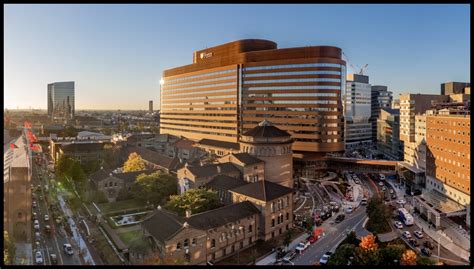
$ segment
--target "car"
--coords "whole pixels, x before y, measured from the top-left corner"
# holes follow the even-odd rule
[[[277,249],[277,253],[276,257],[277,261],[282,259],[287,253],[287,252],[283,250],[285,249],[280,248]]]
[[[37,204],[36,201],[33,201],[32,204],[33,208],[36,208]]]
[[[396,221],[394,225],[397,229],[403,229],[403,225],[402,222],[398,221]]]
[[[40,230],[40,226],[38,220],[35,220],[34,223],[34,229],[36,230]]]
[[[408,239],[412,238],[411,237],[411,235],[409,231],[404,231],[403,234],[404,237]]]
[[[47,221],[49,221],[49,217],[46,213],[44,216],[44,220]]]
[[[417,237],[419,239],[423,238],[423,232],[419,230],[418,230],[414,232],[415,237]]]
[[[429,257],[431,256],[431,252],[429,248],[423,247],[421,250],[421,252],[425,255]]]
[[[410,246],[411,245],[415,247],[418,247],[420,245],[416,239],[409,239]]]
[[[32,216],[33,214],[33,220],[37,220],[38,218],[37,217],[37,213],[35,212],[33,212]]]
[[[348,206],[350,207],[346,208],[346,213],[349,214],[353,212],[353,207],[352,206]]]
[[[394,194],[394,190],[392,189],[390,189],[390,194]]]
[[[431,241],[424,241],[424,244],[423,242],[424,247],[431,249],[431,250],[434,249],[434,246]]]
[[[50,258],[51,264],[56,265],[57,265],[58,261],[57,259],[57,255],[55,253],[51,253],[50,256]]]
[[[50,225],[46,225],[45,228],[46,233],[51,233],[51,226]]]
[[[397,198],[396,194],[392,194],[391,197],[392,200],[395,200]]]
[[[384,183],[382,182],[380,182],[377,184],[381,187],[385,186],[384,185]]]
[[[42,253],[40,251],[36,251],[35,256],[35,262],[38,264],[43,264],[43,262],[44,262]]]
[[[326,252],[320,259],[319,263],[322,265],[326,265],[327,264],[329,259],[332,254],[332,252]]]
[[[400,199],[399,201],[398,199],[396,203],[400,205],[402,205],[406,204],[406,201],[404,199]]]
[[[38,242],[39,240],[40,242],[41,236],[39,232],[35,232],[35,238]]]
[[[295,249],[300,253],[307,249],[310,244],[310,242],[308,241],[304,241],[302,242],[301,242],[297,245]]]
[[[311,244],[315,243],[318,239],[318,238],[314,236],[311,236],[307,239],[310,243]]]
[[[284,256],[286,257],[283,257],[283,261],[288,262],[292,261],[297,255],[297,253],[294,249],[293,251],[291,251]]]
[[[390,196],[389,195],[385,195],[385,199],[383,200],[387,201],[390,201]]]
[[[68,255],[73,255],[73,250],[71,245],[69,244],[64,244],[63,247],[64,252]]]
[[[341,214],[337,216],[335,220],[336,223],[340,223],[341,222],[345,219],[345,215],[343,214]]]
[[[360,182],[357,178],[355,181],[356,184],[360,184]]]
[[[382,191],[386,191],[387,189],[384,185],[382,188]]]

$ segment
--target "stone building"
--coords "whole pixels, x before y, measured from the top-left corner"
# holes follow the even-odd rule
[[[260,211],[251,203],[249,201],[233,204],[216,209],[192,215],[188,213],[185,217],[181,217],[160,207],[155,211],[141,223],[142,229],[145,237],[149,238],[155,252],[164,260],[184,261],[185,264],[194,265],[204,265],[208,262],[214,262],[255,244],[258,238],[258,224]]]
[[[231,163],[227,163],[211,164],[201,166],[189,165],[186,162],[185,166],[177,171],[178,183],[180,189],[180,193],[183,193],[188,190],[194,188],[204,188],[207,183],[213,178],[217,175],[226,175],[237,179],[241,177],[240,171],[235,165]]]
[[[293,140],[289,133],[278,128],[268,121],[264,119],[259,125],[248,131],[242,134],[240,144],[241,152],[245,152],[265,162],[265,179],[272,182],[291,188],[293,187],[293,167],[292,146]]]
[[[234,164],[240,171],[243,178],[246,182],[255,182],[261,180],[265,177],[265,163],[264,161],[253,156],[247,153],[232,153],[218,159],[218,163],[224,163],[229,162]]]
[[[158,170],[147,170],[130,172],[120,173],[115,173],[111,170],[100,169],[100,170],[90,175],[90,180],[96,190],[103,192],[106,196],[109,202],[115,202],[118,196],[119,192],[123,189],[130,191],[133,184],[136,180],[137,176],[144,174],[148,175]]]

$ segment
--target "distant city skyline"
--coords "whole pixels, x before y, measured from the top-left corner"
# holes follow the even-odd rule
[[[47,84],[57,81],[75,81],[76,110],[148,110],[148,100],[153,100],[156,109],[160,109],[159,83],[163,70],[192,63],[192,56],[190,52],[241,39],[254,38],[276,41],[278,48],[328,45],[340,47],[349,58],[351,64],[358,66],[369,65],[366,72],[372,85],[387,85],[396,100],[402,92],[440,94],[440,84],[449,81],[470,82],[470,12],[468,4],[439,5],[433,4],[419,5],[171,5],[5,5],[4,60],[4,107],[10,109],[47,108]],[[353,73],[348,63],[347,72]],[[449,16],[449,20],[439,19]]]

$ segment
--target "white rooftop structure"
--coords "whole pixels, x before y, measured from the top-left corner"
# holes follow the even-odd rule
[[[24,167],[29,168],[29,161],[28,150],[24,136],[20,136],[14,143],[15,147],[13,149],[9,147],[7,151],[4,154],[4,183],[8,182],[10,179],[9,169],[15,167],[15,168],[20,167]]]

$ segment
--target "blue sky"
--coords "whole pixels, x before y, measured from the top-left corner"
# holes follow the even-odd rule
[[[76,109],[148,109],[148,99],[159,104],[159,80],[164,69],[192,63],[193,51],[240,39],[253,38],[268,39],[277,42],[279,48],[318,45],[331,45],[341,47],[354,65],[370,64],[366,72],[372,84],[387,85],[397,98],[401,92],[426,93],[440,93],[440,83],[448,81],[470,81],[470,12],[468,4],[444,5],[428,4],[420,5],[284,5],[154,5],[4,5],[4,86],[5,108],[46,108],[47,83],[71,80],[76,81]]]

